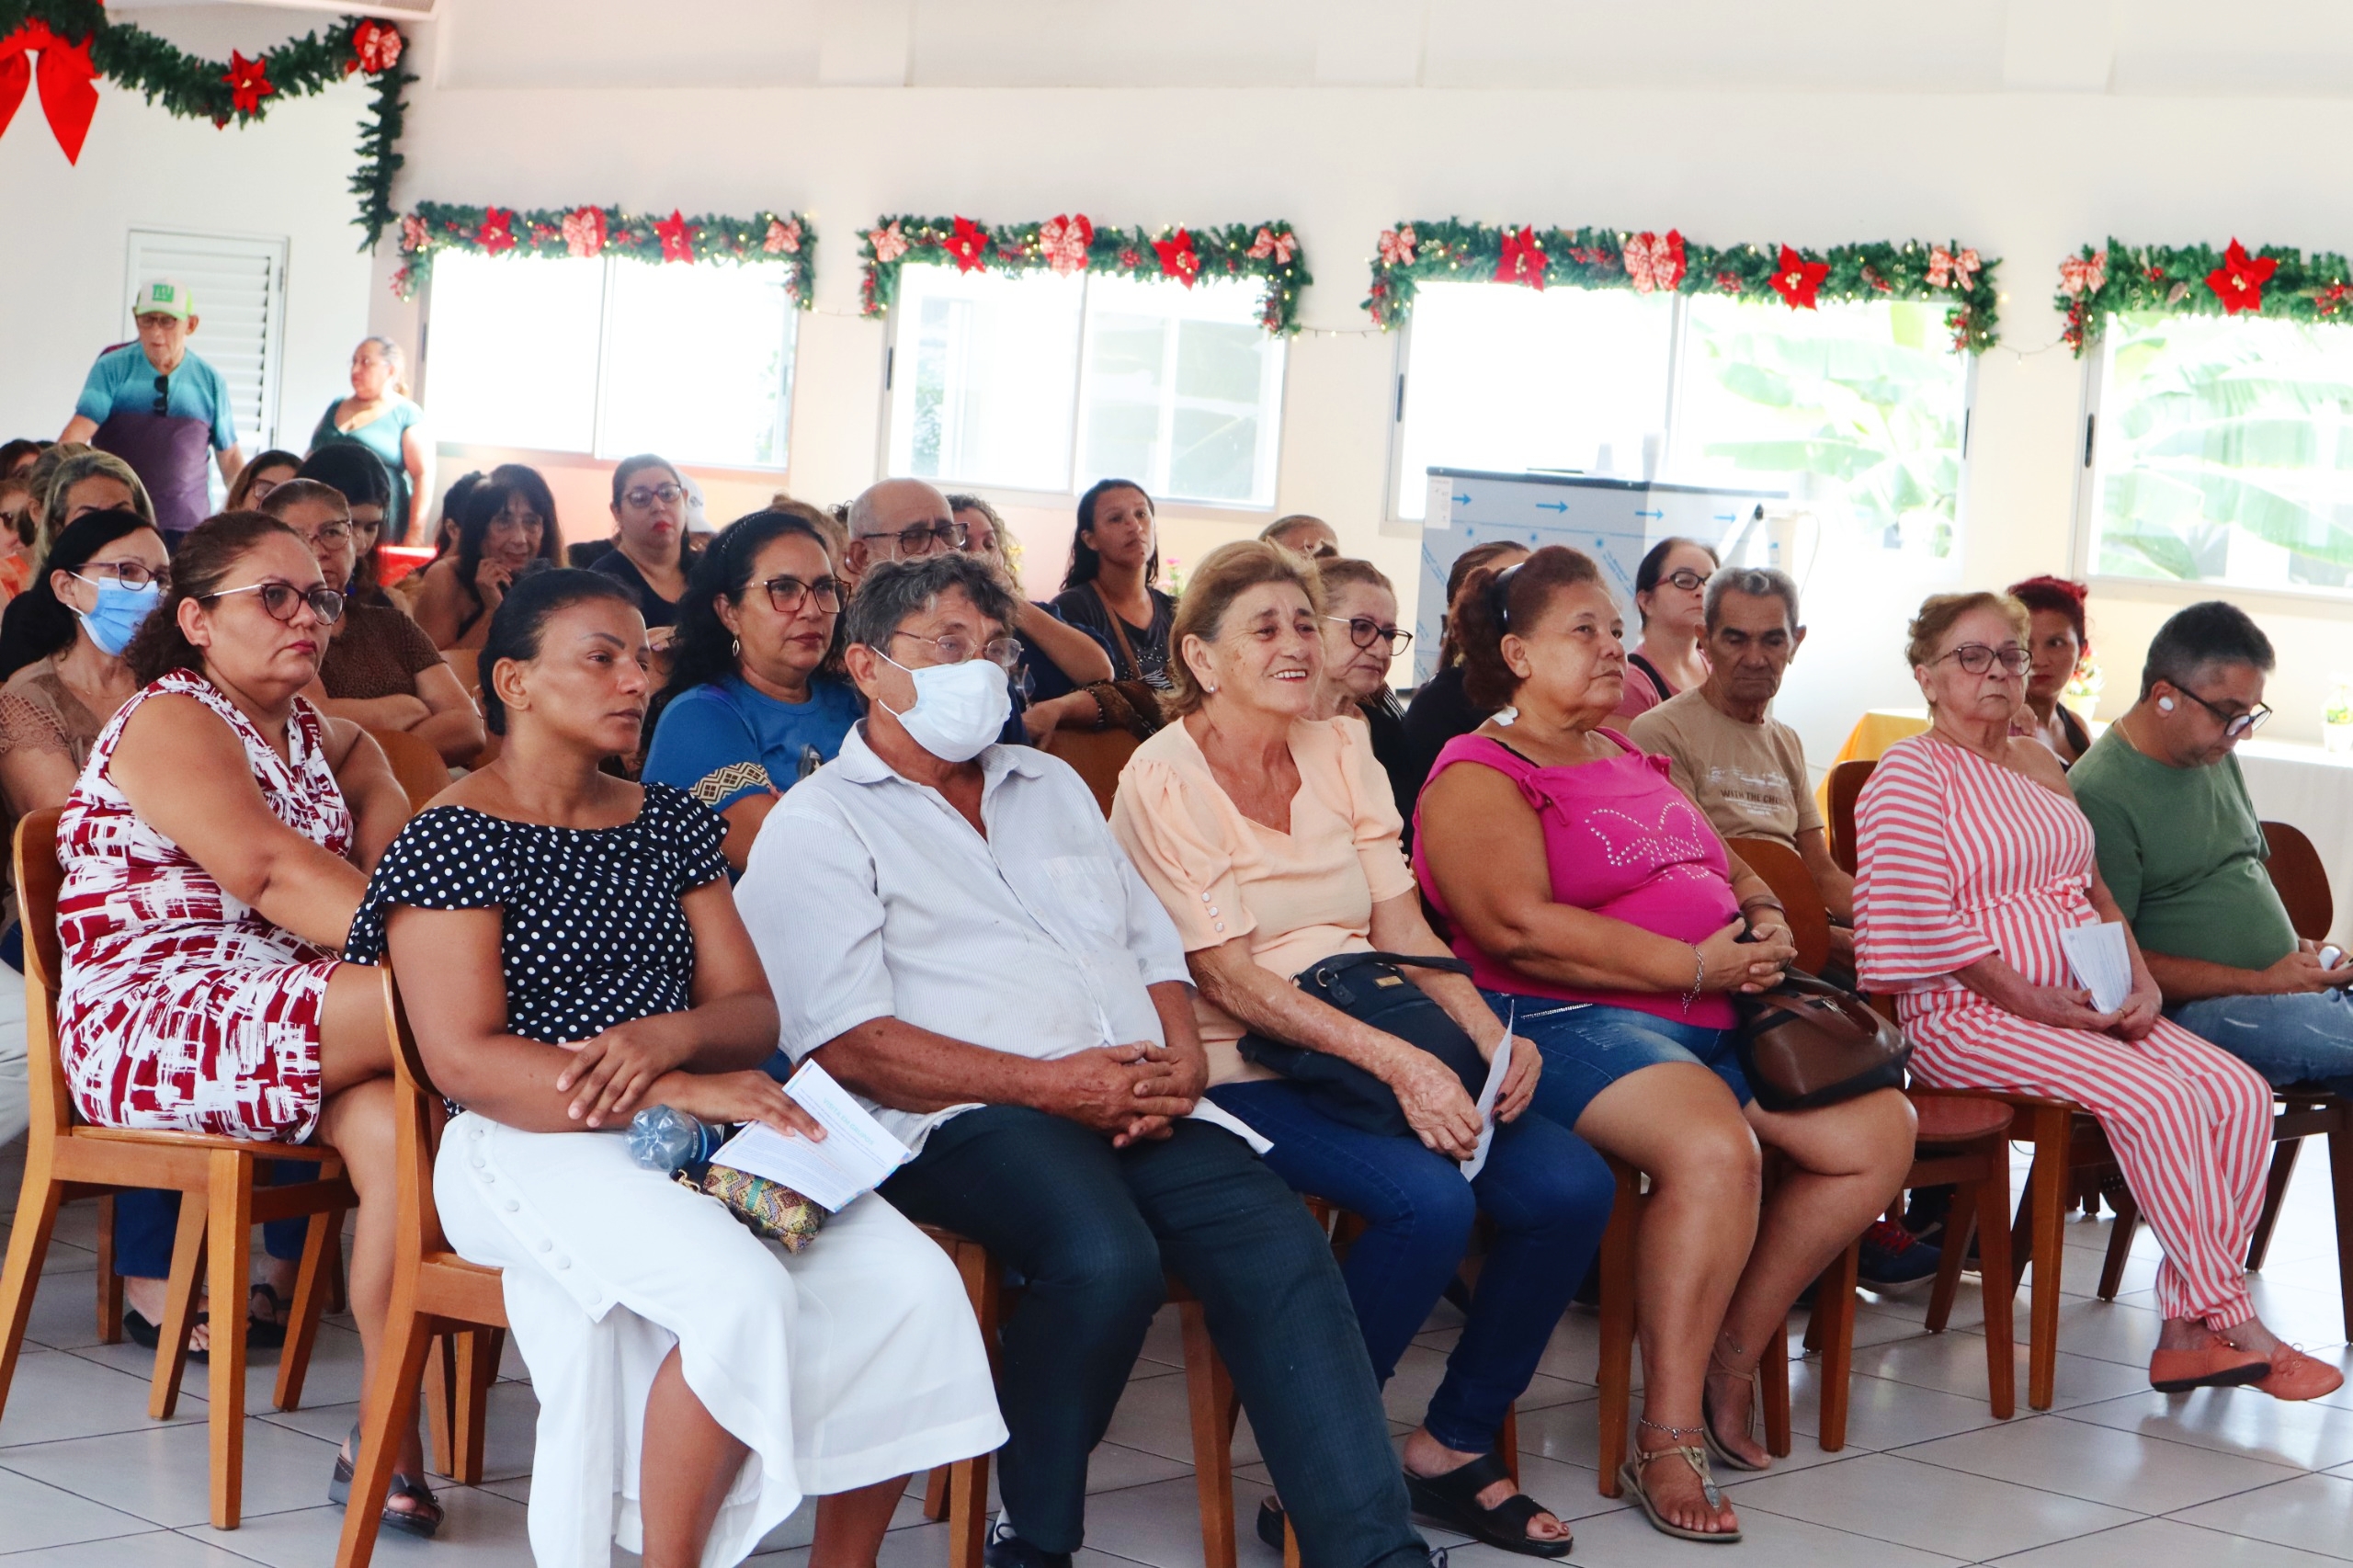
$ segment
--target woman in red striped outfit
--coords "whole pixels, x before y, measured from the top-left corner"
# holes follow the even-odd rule
[[[1912,624],[1908,656],[1931,710],[1931,731],[1896,744],[1878,764],[1859,801],[1857,903],[1860,978],[1871,991],[1895,994],[1919,1077],[1938,1086],[2002,1088],[2071,1099],[2096,1114],[2165,1253],[2154,1291],[2165,1319],[2150,1372],[2158,1390],[2250,1383],[2281,1399],[2310,1399],[2342,1385],[2341,1373],[2279,1341],[2257,1319],[2241,1269],[2263,1198],[2273,1099],[2267,1083],[2243,1062],[2159,1017],[2160,993],[2096,869],[2091,831],[2048,747],[2008,734],[2028,664],[2028,614],[2015,599],[1980,593],[1931,597]],[[2100,1012],[2075,982],[2059,939],[2064,928],[2117,922],[2131,956],[2131,992],[2117,1011]]]

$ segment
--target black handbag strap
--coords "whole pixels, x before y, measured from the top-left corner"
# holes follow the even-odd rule
[[[1374,950],[1338,954],[1310,966],[1294,979],[1303,981],[1320,971],[1344,971],[1370,964],[1384,964],[1395,967],[1420,967],[1469,976],[1472,971],[1468,961],[1448,955],[1422,955]]]

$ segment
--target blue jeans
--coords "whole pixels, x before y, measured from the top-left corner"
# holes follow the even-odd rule
[[[1645,1068],[1668,1062],[1703,1065],[1720,1076],[1743,1108],[1754,1098],[1738,1062],[1731,1031],[1684,1023],[1633,1009],[1597,1004],[1580,1004],[1495,992],[1482,993],[1500,1018],[1511,1008],[1515,1031],[1537,1042],[1545,1062],[1531,1109],[1571,1129],[1596,1097],[1616,1082]]]
[[[1492,1451],[1506,1408],[1525,1391],[1553,1330],[1597,1251],[1615,1192],[1613,1179],[1601,1156],[1565,1128],[1528,1114],[1499,1130],[1486,1165],[1475,1182],[1464,1182],[1459,1165],[1408,1136],[1383,1136],[1348,1126],[1322,1113],[1302,1085],[1288,1081],[1256,1081],[1215,1086],[1209,1096],[1273,1141],[1265,1162],[1295,1190],[1326,1199],[1362,1217],[1370,1227],[1352,1245],[1342,1270],[1375,1376],[1384,1383],[1460,1267],[1477,1215],[1487,1214],[1498,1232],[1484,1262],[1464,1328],[1423,1420],[1431,1436],[1448,1449],[1474,1454]]]
[[[2246,1062],[2276,1087],[2315,1085],[2341,1095],[2353,1094],[2353,1000],[2343,988],[2316,993],[2222,996],[2192,1001],[2166,1009],[2167,1017]]]
[[[169,1189],[132,1189],[117,1193],[113,1233],[115,1272],[126,1278],[168,1278],[182,1194]],[[263,1226],[266,1254],[282,1261],[298,1261],[301,1256],[309,1221],[307,1216],[269,1221]],[[282,1185],[315,1176],[317,1165],[305,1162],[275,1160],[267,1167],[269,1183]]]

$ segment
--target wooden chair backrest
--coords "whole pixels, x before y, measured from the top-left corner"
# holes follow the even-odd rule
[[[381,969],[385,1024],[392,1063],[396,1099],[395,1119],[399,1256],[414,1258],[449,1250],[434,1200],[435,1108],[440,1098],[426,1069],[400,998],[396,979],[388,962]]]
[[[1071,766],[1087,784],[1107,819],[1110,813],[1120,773],[1141,743],[1124,730],[1096,732],[1063,729],[1055,731],[1046,749]]]
[[[451,777],[437,748],[421,737],[404,731],[369,730],[369,733],[384,752],[396,778],[409,798],[412,812],[421,812],[435,796],[449,786]]]
[[[1870,759],[1853,759],[1835,765],[1828,778],[1829,834],[1834,861],[1850,876],[1856,874],[1858,860],[1855,821],[1858,799],[1875,765]]]
[[[2313,941],[2325,940],[2334,923],[2334,903],[2326,869],[2310,839],[2299,828],[2286,823],[2267,821],[2261,824],[2270,852],[2266,867],[2298,935]]]
[[[1797,852],[1774,840],[1743,838],[1728,841],[1733,853],[1768,885],[1788,914],[1790,931],[1798,948],[1797,968],[1817,974],[1830,955],[1830,928],[1828,914],[1811,873]]]
[[[73,1124],[72,1102],[56,1031],[56,1006],[62,971],[62,949],[56,919],[63,873],[57,853],[57,832],[62,811],[50,808],[29,812],[17,824],[14,846],[14,870],[26,962],[28,1097],[32,1136],[63,1136]]]

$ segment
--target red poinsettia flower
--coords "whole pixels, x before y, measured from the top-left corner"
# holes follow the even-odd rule
[[[2279,263],[2272,257],[2251,257],[2235,237],[2229,242],[2223,265],[2209,274],[2207,281],[2229,316],[2245,311],[2260,313],[2262,287],[2275,273]]]
[[[494,256],[516,248],[517,242],[511,227],[516,214],[513,210],[493,207],[486,210],[483,220],[476,234],[476,240],[485,253]]]
[[[1546,256],[1540,243],[1534,236],[1531,225],[1525,225],[1516,233],[1506,230],[1503,233],[1501,254],[1494,278],[1498,281],[1524,283],[1540,290],[1544,288]]]
[[[1827,262],[1808,262],[1793,248],[1785,244],[1781,249],[1770,284],[1792,309],[1817,309],[1816,294],[1830,269]]]
[[[953,232],[943,246],[956,264],[960,272],[967,272],[986,267],[989,241],[986,231],[971,220],[958,215],[953,221]]]
[[[232,88],[233,105],[238,112],[250,115],[259,111],[261,97],[276,94],[277,88],[268,80],[264,59],[249,60],[233,50],[230,68],[220,79]]]
[[[660,244],[663,261],[691,263],[694,259],[688,225],[679,210],[675,210],[668,219],[656,221],[654,227]]]
[[[1170,238],[1152,242],[1160,262],[1163,272],[1190,289],[1199,271],[1200,263],[1188,230],[1179,227]]]

